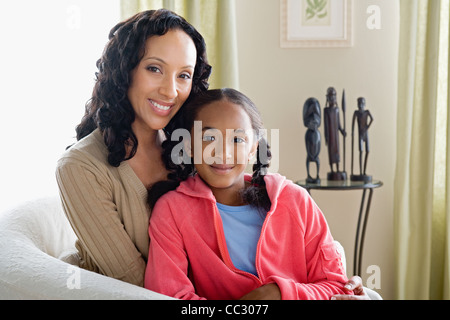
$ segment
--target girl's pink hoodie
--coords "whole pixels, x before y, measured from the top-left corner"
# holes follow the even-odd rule
[[[227,249],[221,218],[217,208],[215,199],[211,191],[198,175],[181,183],[177,190],[165,194],[157,203],[152,213],[149,226],[150,246],[148,261],[145,277],[145,288],[180,299],[202,299],[225,300],[238,299],[253,290],[265,284],[275,283],[279,286],[283,299],[329,299],[332,295],[345,293],[342,288],[347,279],[337,250],[323,214],[305,190],[278,174],[270,174],[264,177],[272,206],[265,220],[257,247],[256,264],[257,276],[237,269],[232,262]],[[246,174],[246,179],[250,181],[250,176]]]

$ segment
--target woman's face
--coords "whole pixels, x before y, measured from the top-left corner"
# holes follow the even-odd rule
[[[169,30],[165,35],[150,37],[146,42],[144,56],[138,65],[131,73],[131,82],[128,92],[128,98],[135,112],[136,118],[132,125],[134,132],[141,130],[152,131],[164,128],[184,103],[190,94],[196,61],[197,53],[193,40],[182,30]]]

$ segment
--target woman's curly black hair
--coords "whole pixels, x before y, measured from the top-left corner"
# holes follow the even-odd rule
[[[91,133],[97,128],[101,130],[104,140],[109,152],[108,161],[110,165],[118,167],[122,161],[132,158],[136,153],[138,142],[136,137],[132,130],[131,125],[135,119],[135,114],[127,95],[131,80],[130,73],[139,63],[145,54],[145,46],[148,38],[155,35],[160,36],[165,34],[170,30],[177,29],[182,30],[192,38],[197,50],[197,59],[194,74],[191,95],[207,90],[209,85],[208,81],[211,71],[211,67],[208,63],[206,53],[206,44],[200,33],[182,17],[169,10],[161,9],[141,12],[115,26],[110,32],[109,39],[102,56],[97,62],[96,82],[93,91],[92,98],[87,102],[85,113],[80,124],[76,127],[77,141]],[[126,146],[131,146],[131,152],[127,155]]]
[[[267,192],[264,177],[268,172],[268,168],[272,157],[270,147],[266,140],[261,134],[264,129],[260,113],[252,101],[245,95],[234,89],[225,88],[221,89],[209,90],[193,96],[173,118],[166,127],[165,131],[167,138],[162,145],[163,148],[162,159],[169,173],[166,180],[157,182],[149,189],[148,198],[148,203],[152,209],[159,198],[166,193],[177,188],[181,182],[196,174],[193,160],[190,156],[186,156],[187,152],[184,148],[180,149],[179,147],[183,137],[174,134],[175,130],[179,129],[191,132],[197,115],[201,108],[213,102],[225,100],[242,107],[248,115],[251,121],[252,128],[257,134],[258,145],[255,164],[253,166],[253,173],[250,187],[244,189],[241,194],[243,201],[248,204],[264,210],[268,212],[271,206],[271,202]],[[181,161],[188,158],[188,161]],[[178,150],[180,154],[176,154]]]

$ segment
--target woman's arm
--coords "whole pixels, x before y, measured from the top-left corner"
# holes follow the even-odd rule
[[[126,231],[113,199],[112,183],[108,180],[107,176],[94,166],[68,159],[64,159],[60,162],[56,171],[56,175],[64,210],[77,236],[81,246],[102,274],[139,286],[143,286],[145,266],[145,261]]]
[[[362,283],[362,279],[358,276],[354,276],[349,279],[349,280],[344,287],[344,289],[348,291],[348,292],[353,291],[354,295],[345,294],[343,295],[335,295],[330,299],[335,300],[371,300],[370,296],[365,291]]]

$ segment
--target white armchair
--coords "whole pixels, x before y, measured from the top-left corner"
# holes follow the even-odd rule
[[[55,197],[27,202],[0,215],[0,299],[154,299],[158,300],[171,298],[134,285],[79,268],[75,245],[76,237],[70,225],[63,212],[59,198]]]
[[[58,197],[50,197],[26,202],[19,206],[0,214],[0,299],[136,299],[166,300],[171,298],[131,284],[79,268],[75,245],[76,237],[64,213]],[[371,299],[382,299],[377,293],[368,289]],[[343,254],[343,247],[339,248]],[[343,262],[345,268],[345,255]]]

